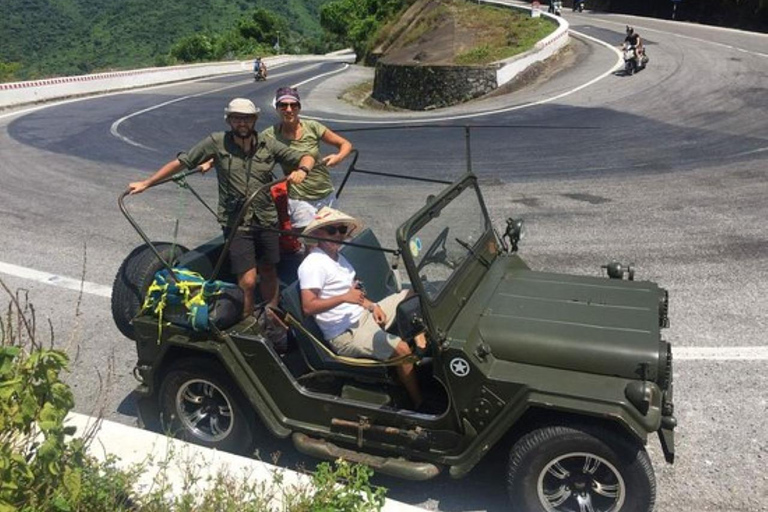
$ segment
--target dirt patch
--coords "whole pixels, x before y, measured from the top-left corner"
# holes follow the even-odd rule
[[[474,101],[508,94],[522,90],[526,88],[546,82],[558,74],[576,65],[580,59],[581,52],[585,51],[583,43],[571,39],[568,44],[557,53],[551,57],[541,62],[535,63],[519,74],[512,80],[488,94]]]
[[[371,110],[388,111],[408,111],[393,106],[382,103],[371,97],[374,83],[371,79],[348,88],[339,95],[338,99],[359,108]]]

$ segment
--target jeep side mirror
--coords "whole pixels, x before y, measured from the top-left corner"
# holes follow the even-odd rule
[[[626,266],[626,267],[619,262],[614,260],[607,264],[600,267],[606,270],[609,278],[614,279],[623,279],[626,273],[629,281],[633,281],[635,272],[634,267],[632,264]]]

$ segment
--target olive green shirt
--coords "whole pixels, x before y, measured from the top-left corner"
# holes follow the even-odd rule
[[[254,148],[249,155],[235,142],[232,131],[213,133],[185,152],[179,153],[177,159],[190,170],[213,157],[217,173],[219,198],[217,215],[219,223],[226,227],[232,227],[238,213],[233,204],[239,201],[241,207],[244,200],[265,184],[274,180],[272,170],[277,162],[288,168],[295,169],[301,159],[307,153],[289,147],[273,138],[257,137]],[[277,211],[268,189],[253,200],[241,223],[242,226],[258,225],[271,227],[277,224]]]
[[[266,129],[261,133],[261,137],[274,139],[296,150],[309,154],[315,158],[315,165],[301,184],[290,184],[289,189],[289,198],[311,201],[325,198],[334,191],[329,169],[321,162],[320,142],[326,130],[325,125],[313,120],[301,120],[302,134],[300,138],[293,140],[285,138],[281,132],[279,124]],[[284,173],[289,173],[295,169],[282,164]]]

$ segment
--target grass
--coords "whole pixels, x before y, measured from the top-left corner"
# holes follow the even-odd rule
[[[459,0],[447,0],[457,24],[476,35],[471,47],[458,51],[454,62],[459,65],[483,65],[509,58],[529,50],[540,40],[556,30],[555,24],[543,17],[535,18],[512,9],[476,4]]]

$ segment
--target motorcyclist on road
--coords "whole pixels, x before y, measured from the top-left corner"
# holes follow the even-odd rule
[[[626,26],[626,36],[624,42],[635,48],[638,56],[642,57],[644,54],[644,49],[641,37],[631,26]]]
[[[263,61],[261,57],[257,56],[254,61],[254,66],[253,70],[255,74],[261,74],[266,80],[267,74],[267,68]]]

